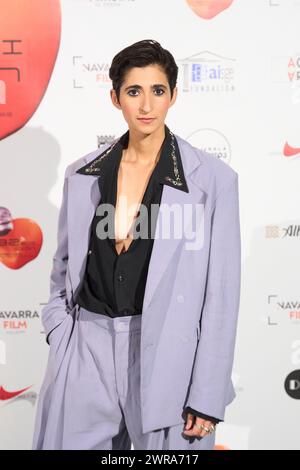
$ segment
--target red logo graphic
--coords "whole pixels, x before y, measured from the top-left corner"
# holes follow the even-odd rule
[[[19,269],[32,260],[37,257],[40,251],[43,240],[43,235],[39,226],[31,219],[24,218],[12,219],[10,211],[4,207],[0,207],[0,261],[9,268],[14,269]]]
[[[283,153],[284,156],[289,157],[294,156],[299,154],[300,156],[300,148],[298,148],[292,147],[286,142],[284,146]]]
[[[232,4],[233,0],[186,0],[191,9],[200,17],[204,19],[211,19],[226,9]]]
[[[20,395],[21,394],[25,391],[29,389],[31,386],[25,388],[18,391],[10,392],[6,391],[1,385],[0,388],[0,400],[3,401],[8,400],[15,397]]]
[[[1,0],[0,28],[0,140],[23,127],[35,112],[47,88],[57,56],[60,41],[61,19],[60,4],[59,0],[30,0],[30,2],[15,0],[5,1]]]

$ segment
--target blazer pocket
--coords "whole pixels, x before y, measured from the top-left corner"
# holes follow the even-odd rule
[[[47,339],[46,337],[47,342],[50,346],[52,345],[53,335],[54,337],[56,333],[54,333],[55,329],[57,332],[57,330],[61,324],[62,324],[64,320],[63,321],[53,328],[48,334]]]

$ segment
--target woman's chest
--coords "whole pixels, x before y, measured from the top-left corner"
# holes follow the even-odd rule
[[[115,199],[115,217],[114,221],[116,248],[119,254],[122,250],[127,250],[133,238],[133,228],[136,217],[138,218],[140,206],[144,198],[154,166],[148,167],[144,167],[129,165],[120,165],[117,175],[117,179],[115,183],[116,192]]]

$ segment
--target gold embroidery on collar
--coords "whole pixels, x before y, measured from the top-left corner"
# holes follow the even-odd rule
[[[118,138],[106,151],[97,158],[86,168],[84,169],[85,173],[92,173],[99,170],[100,169],[95,166],[102,161],[102,159],[106,157],[113,149],[119,140]]]
[[[171,156],[173,164],[173,169],[175,177],[175,179],[172,178],[168,176],[164,176],[166,180],[171,182],[176,186],[181,186],[183,185],[178,168],[177,164],[176,151],[174,141],[174,134],[173,134],[170,129],[169,132],[171,136],[171,144],[172,148],[171,152]],[[106,157],[113,149],[117,143],[120,139],[117,139],[108,149],[91,163],[84,171],[86,173],[92,173],[99,170],[99,168],[97,168],[97,163],[101,163],[102,159]]]
[[[176,179],[175,180],[168,176],[165,177],[165,179],[171,182],[175,185],[178,186],[182,186],[183,184],[182,180],[181,180],[177,164],[177,160],[175,150],[174,138],[174,134],[169,130],[169,132],[172,138],[171,144],[172,148],[171,155],[173,162],[173,168],[174,174]]]

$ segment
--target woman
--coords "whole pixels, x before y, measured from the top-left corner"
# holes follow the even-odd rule
[[[121,111],[129,128],[121,137],[72,163],[66,169],[62,204],[59,216],[57,249],[53,259],[49,301],[42,311],[42,319],[50,348],[48,364],[39,399],[32,449],[131,449],[168,449],[209,450],[215,446],[215,425],[224,419],[225,408],[235,397],[231,376],[239,305],[240,285],[240,235],[237,173],[214,156],[200,150],[172,132],[165,123],[167,112],[176,101],[178,68],[171,53],[154,40],[143,40],[129,46],[115,56],[109,72],[112,83],[111,97],[113,105]]]

